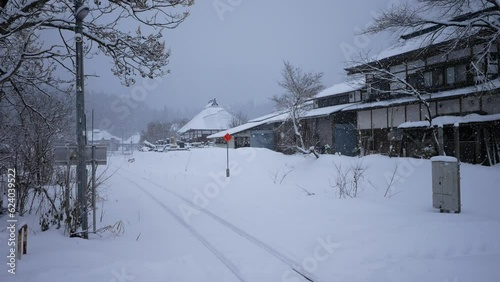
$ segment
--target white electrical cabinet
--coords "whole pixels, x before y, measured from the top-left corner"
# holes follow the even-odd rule
[[[433,207],[438,209],[442,212],[450,212],[461,213],[460,184],[460,165],[457,159],[453,157],[438,156],[431,158],[432,166],[432,179],[433,201]]]

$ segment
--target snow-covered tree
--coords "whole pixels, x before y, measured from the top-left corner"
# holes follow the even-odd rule
[[[461,46],[469,44],[473,41],[485,42],[483,56],[477,56],[473,65],[474,69],[478,75],[482,75],[487,80],[488,78],[481,66],[490,49],[496,48],[500,34],[500,1],[496,0],[419,0],[415,2],[395,5],[386,11],[382,11],[375,19],[372,25],[367,28],[364,32],[374,34],[384,32],[389,32],[404,39],[416,36],[421,36],[425,38],[423,47],[430,46],[436,43],[442,44],[441,49],[446,52],[455,50]]]
[[[500,31],[500,23],[498,19],[500,16],[500,1],[496,0],[420,0],[413,2],[394,5],[386,11],[382,11],[375,19],[373,23],[366,31],[372,33],[376,33],[384,31],[392,31],[401,34],[418,31],[431,31],[436,34],[448,27],[456,27],[459,34],[462,38],[477,33],[477,29],[488,30],[490,38],[497,38]]]
[[[300,120],[306,110],[306,101],[324,89],[321,80],[324,73],[305,72],[299,67],[291,65],[289,62],[285,61],[283,70],[282,71],[282,80],[277,83],[286,91],[280,95],[275,95],[270,99],[275,103],[275,107],[279,110],[287,110],[289,113],[289,118],[288,120],[292,122],[295,139],[295,149],[300,152],[307,154],[312,153],[318,157],[318,154],[314,151],[314,147],[306,148],[303,136]]]
[[[415,55],[414,60],[422,59],[426,54],[437,51],[444,57],[451,52],[473,46],[482,46],[482,51],[473,57],[470,63],[470,70],[476,78],[476,82],[484,84],[489,78],[486,63],[489,58],[490,50],[494,50],[497,46],[500,33],[500,2],[492,0],[419,0],[414,2],[395,5],[386,11],[380,12],[371,26],[366,29],[365,33],[375,34],[389,31],[402,45],[405,41],[412,40],[419,43],[420,52]],[[425,90],[410,83],[404,78],[394,74],[389,71],[392,62],[387,59],[380,60],[366,56],[355,63],[358,72],[369,73],[375,81],[384,82],[383,85],[391,85],[390,89],[377,89],[377,83],[370,86],[380,94],[388,96],[403,95],[415,97],[423,107],[425,118],[429,123],[431,129],[432,121],[430,106],[427,100],[431,95]],[[444,146],[438,135],[437,128],[432,128],[431,132],[432,140],[439,154],[444,154]],[[395,90],[393,85],[399,85]]]
[[[73,81],[73,77],[59,78],[55,76],[54,71],[58,66],[72,74],[75,70],[73,66],[75,51],[75,18],[74,13],[75,1],[65,0],[0,0],[0,87],[15,89],[23,85],[29,85],[43,91],[58,86],[60,82]],[[132,85],[137,77],[146,77],[153,78],[167,73],[166,67],[170,52],[162,38],[162,29],[174,29],[188,17],[187,7],[193,4],[195,0],[154,0],[150,1],[136,0],[131,1],[117,0],[81,1],[91,9],[83,24],[83,39],[86,57],[91,57],[100,53],[110,58],[113,62],[112,71],[125,85]],[[18,95],[23,94],[17,90]]]
[[[53,153],[54,145],[65,141],[69,143],[73,140],[74,125],[72,104],[69,98],[62,95],[47,96],[35,89],[28,89],[31,95],[21,98],[14,95],[7,95],[0,103],[1,122],[0,131],[1,141],[8,149],[1,154],[0,167],[16,168],[17,210],[21,215],[36,209],[32,203],[28,208],[28,202],[32,199],[42,200],[46,195],[46,187],[52,179],[54,166]],[[32,110],[25,105],[33,106],[37,110]]]

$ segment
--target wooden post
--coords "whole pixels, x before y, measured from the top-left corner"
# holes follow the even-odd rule
[[[22,227],[24,235],[23,238],[23,254],[27,254],[27,247],[28,231],[27,224],[26,224]]]
[[[490,143],[490,138],[488,128],[484,127],[483,129],[484,135],[484,139],[486,151],[487,156],[489,163],[490,167],[491,166],[495,164],[493,160],[492,159],[490,149],[491,148]]]
[[[454,126],[454,140],[455,152],[455,156],[457,159],[459,163],[460,161],[460,143],[459,130],[459,126],[458,124]]]
[[[475,155],[476,163],[480,163],[482,162],[481,149],[481,132],[480,127],[476,127],[475,150]]]
[[[437,129],[438,137],[438,154],[442,156],[444,155],[444,140],[443,129],[442,127],[438,127]]]
[[[22,228],[21,228],[19,229],[18,229],[17,246],[17,256],[20,261],[22,257],[22,240],[23,236],[22,232]]]

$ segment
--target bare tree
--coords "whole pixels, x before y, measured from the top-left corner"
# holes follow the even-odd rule
[[[299,67],[293,66],[285,60],[282,72],[282,80],[277,83],[286,91],[281,95],[276,95],[271,98],[278,110],[286,110],[289,112],[289,116],[288,120],[292,122],[293,126],[293,131],[295,138],[295,149],[300,152],[306,154],[313,153],[318,159],[319,155],[315,152],[314,147],[306,148],[301,127],[300,120],[303,115],[306,111],[306,101],[324,89],[324,87],[321,82],[323,73],[305,72]]]
[[[232,117],[230,121],[229,126],[231,128],[244,124],[248,122],[248,115],[242,111],[240,110],[233,113],[232,112]]]
[[[54,70],[60,66],[70,74],[74,74],[75,35],[74,0],[36,0],[30,1],[0,0],[0,87],[10,89],[12,94],[23,96],[22,87],[28,85],[45,93],[65,82],[74,81],[68,77],[55,77]],[[195,0],[179,0],[125,1],[121,0],[105,1],[85,1],[91,11],[84,22],[82,35],[85,46],[85,53],[88,58],[100,53],[110,58],[113,62],[112,73],[121,79],[123,84],[130,85],[134,83],[136,77],[145,77],[152,78],[169,73],[164,68],[168,63],[170,51],[162,40],[162,29],[174,29],[188,17],[187,7],[193,4]],[[51,42],[44,42],[44,38],[51,38]]]
[[[171,137],[175,136],[175,131],[172,130],[172,125],[174,124],[167,122],[163,122],[155,121],[147,124],[147,129],[141,132],[141,141],[155,142],[159,140],[166,140],[170,138]]]
[[[498,1],[482,0],[473,1],[465,0],[419,0],[419,1],[392,6],[389,10],[381,12],[375,19],[374,23],[363,32],[372,34],[384,32],[390,32],[394,35],[399,36],[398,41],[415,40],[411,44],[419,43],[418,52],[413,56],[413,60],[419,60],[437,49],[446,59],[446,54],[455,51],[459,51],[472,46],[477,47],[481,46],[482,50],[473,56],[470,63],[470,72],[474,74],[476,83],[481,83],[485,88],[489,88],[487,81],[495,76],[490,77],[487,63],[490,59],[492,47],[497,45],[500,32],[500,7]],[[377,89],[376,83],[372,84],[372,88],[380,94],[388,96],[401,95],[415,97],[425,110],[425,118],[429,123],[428,127],[431,131],[432,140],[439,155],[444,154],[444,147],[438,133],[439,129],[433,126],[430,105],[428,101],[431,97],[431,93],[427,92],[424,88],[408,82],[406,77],[401,77],[392,73],[389,68],[393,62],[388,59],[371,59],[361,56],[361,60],[355,63],[357,70],[371,75],[374,81],[384,82],[389,88]]]
[[[384,32],[400,35],[402,39],[408,39],[414,36],[424,36],[422,48],[438,43],[442,44],[441,49],[451,51],[462,45],[467,44],[472,40],[478,40],[485,43],[482,55],[476,57],[472,65],[478,76],[482,76],[485,81],[489,79],[481,66],[492,47],[497,44],[500,34],[500,2],[495,0],[418,0],[417,3],[408,3],[392,6],[389,10],[381,12],[375,19],[372,25],[363,32],[372,34]]]
[[[389,68],[380,61],[378,60],[371,60],[365,57],[356,63],[357,65],[356,70],[363,73],[371,75],[374,81],[383,82],[387,85],[398,85],[397,89],[385,89],[377,87],[376,84],[372,84],[372,89],[382,96],[400,95],[401,96],[411,96],[415,97],[420,105],[425,109],[424,114],[425,120],[429,122],[427,128],[431,129],[432,140],[438,154],[443,155],[444,153],[444,145],[438,137],[438,129],[433,126],[433,118],[430,103],[427,101],[431,98],[431,94],[422,89],[418,89],[404,78],[390,72]]]
[[[26,93],[32,93],[21,99],[16,95],[8,96],[0,103],[0,107],[6,111],[3,117],[3,125],[0,129],[0,135],[6,138],[1,141],[8,145],[9,149],[0,163],[1,165],[16,169],[17,208],[20,215],[32,210],[34,198],[42,197],[43,187],[48,184],[53,174],[53,150],[55,143],[74,135],[68,133],[72,128],[72,107],[68,97],[54,95],[53,97],[44,95],[35,89],[25,89]],[[29,199],[33,199],[29,209],[28,204]]]

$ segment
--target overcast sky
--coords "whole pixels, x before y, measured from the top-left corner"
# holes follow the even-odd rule
[[[250,103],[257,105],[268,103],[271,95],[283,93],[276,82],[280,79],[284,59],[307,70],[324,73],[323,83],[328,86],[341,82],[346,78],[343,69],[354,47],[372,52],[379,52],[385,43],[379,38],[364,38],[356,35],[356,31],[365,26],[373,19],[372,14],[397,1],[387,0],[355,0],[345,1],[323,0],[308,1],[290,0],[198,0],[192,8],[190,17],[176,29],[164,31],[164,39],[172,51],[169,67],[171,74],[160,80],[157,87],[147,87],[147,93],[145,100],[149,105],[160,108],[166,105],[170,108],[200,110],[208,100],[215,97],[221,105],[231,108],[243,108]],[[135,87],[128,88],[121,85],[119,81],[111,75],[109,61],[94,58],[85,62],[86,72],[98,74],[101,78],[89,78],[86,83],[89,91],[110,93],[129,96]],[[136,87],[140,87],[145,82],[139,81]]]

